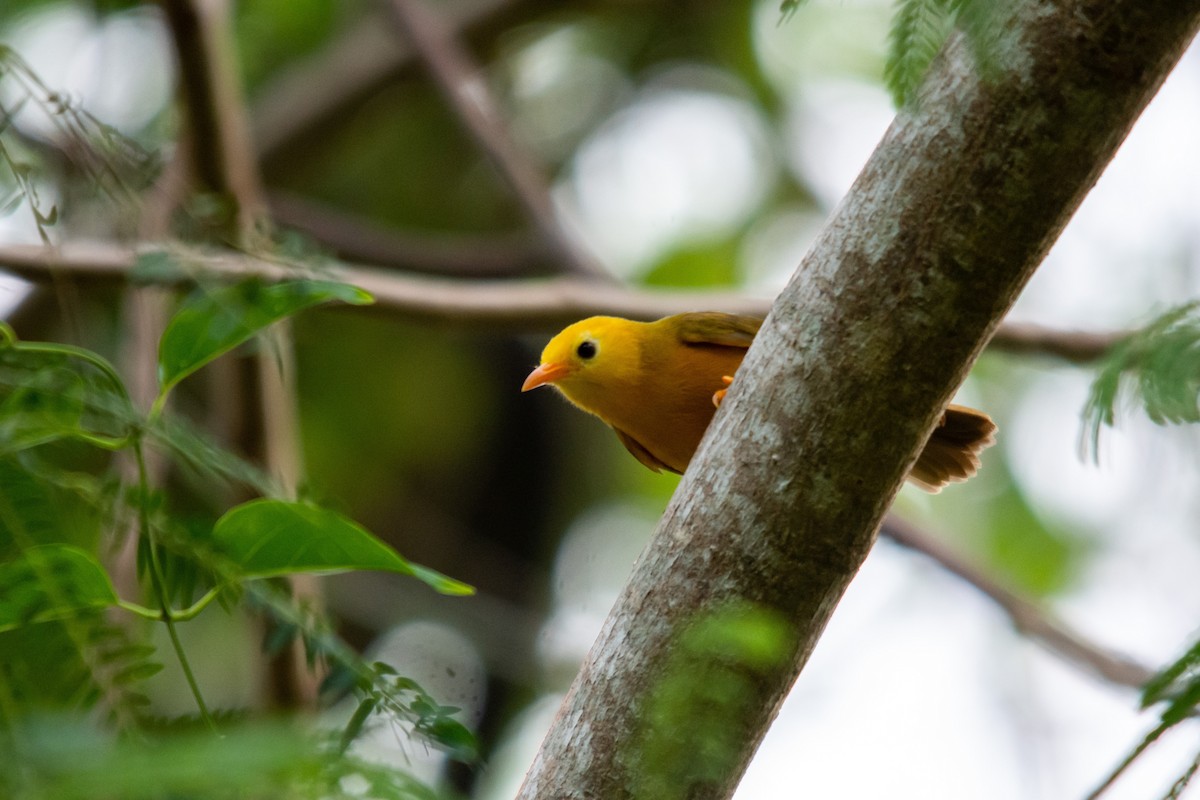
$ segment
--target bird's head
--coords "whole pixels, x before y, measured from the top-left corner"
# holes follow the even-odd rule
[[[595,393],[610,389],[627,377],[635,375],[640,366],[641,338],[639,332],[645,324],[618,318],[601,316],[589,318],[570,325],[551,339],[541,354],[541,363],[527,377],[522,387],[522,392],[547,384],[553,385],[573,400],[580,401]]]

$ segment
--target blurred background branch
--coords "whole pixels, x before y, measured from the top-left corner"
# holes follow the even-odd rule
[[[213,194],[233,204],[233,214],[227,217],[225,234],[244,247],[256,231],[265,208],[261,179],[249,133],[248,121],[231,40],[229,3],[224,0],[161,0],[173,41],[180,77],[180,93],[185,109],[187,136],[183,139],[190,179],[196,182],[198,191]]]
[[[351,112],[395,79],[399,72],[413,64],[413,48],[393,35],[384,10],[371,10],[346,30],[337,32],[329,43],[318,52],[291,64],[259,89],[251,105],[255,139],[260,160],[269,161],[301,138],[317,134]],[[439,10],[448,26],[457,31],[468,29],[511,7],[514,0],[461,0],[439,4]]]
[[[944,570],[958,577],[990,599],[1008,616],[1019,633],[1037,642],[1067,662],[1112,684],[1138,690],[1155,675],[1155,671],[1127,657],[1119,655],[1092,641],[1050,616],[1027,598],[1003,586],[992,576],[954,551],[943,542],[915,524],[893,513],[886,517],[879,534],[907,549],[924,555]]]
[[[605,272],[589,255],[569,239],[555,212],[548,184],[527,154],[519,148],[508,131],[481,70],[450,29],[418,0],[389,0],[395,21],[438,88],[443,98],[481,149],[489,158],[525,209],[536,228],[562,262],[564,271],[595,278],[604,278]]]
[[[772,301],[731,292],[641,289],[570,278],[492,281],[423,277],[367,266],[335,264],[316,266],[316,270],[373,292],[380,307],[403,315],[464,325],[497,327],[515,330],[548,330],[590,315],[605,314],[648,320],[686,311],[707,310],[766,315]],[[191,279],[185,274],[137,273],[137,253],[127,248],[101,243],[76,243],[52,250],[32,245],[0,245],[0,266],[28,280],[42,282],[59,273],[79,280],[160,282],[170,284]],[[1126,333],[1060,331],[1027,323],[1001,324],[988,346],[1002,352],[1048,355],[1074,363],[1086,363],[1099,358]],[[297,273],[296,266],[255,256],[194,251],[180,253],[199,273],[229,279],[253,276],[275,281]],[[419,254],[413,259],[424,260],[431,274],[469,274],[495,263],[494,254],[460,245],[453,253]],[[483,265],[473,259],[479,252]]]
[[[381,226],[357,215],[348,214],[309,199],[283,193],[273,193],[268,197],[271,214],[276,223],[303,232],[344,261],[367,263],[408,272],[459,278],[507,278],[527,276],[546,271],[545,266],[551,262],[554,252],[536,235],[528,233],[464,236],[408,234]]]

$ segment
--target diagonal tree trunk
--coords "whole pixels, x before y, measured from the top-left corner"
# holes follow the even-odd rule
[[[916,102],[901,113],[775,305],[722,408],[572,687],[527,777],[519,798],[728,798],[847,585],[867,554],[883,515],[939,415],[990,335],[1200,25],[1199,0],[1021,0],[1003,4],[984,71],[960,37],[938,59]]]

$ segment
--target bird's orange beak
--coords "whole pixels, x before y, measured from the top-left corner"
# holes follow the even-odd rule
[[[569,373],[571,369],[568,364],[554,362],[542,363],[528,375],[522,386],[522,392],[528,391],[537,387],[555,382]]]

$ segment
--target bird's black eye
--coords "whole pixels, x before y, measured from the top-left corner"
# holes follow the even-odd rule
[[[577,355],[584,360],[588,360],[592,358],[597,354],[598,350],[596,343],[589,339],[581,342],[577,347]]]

